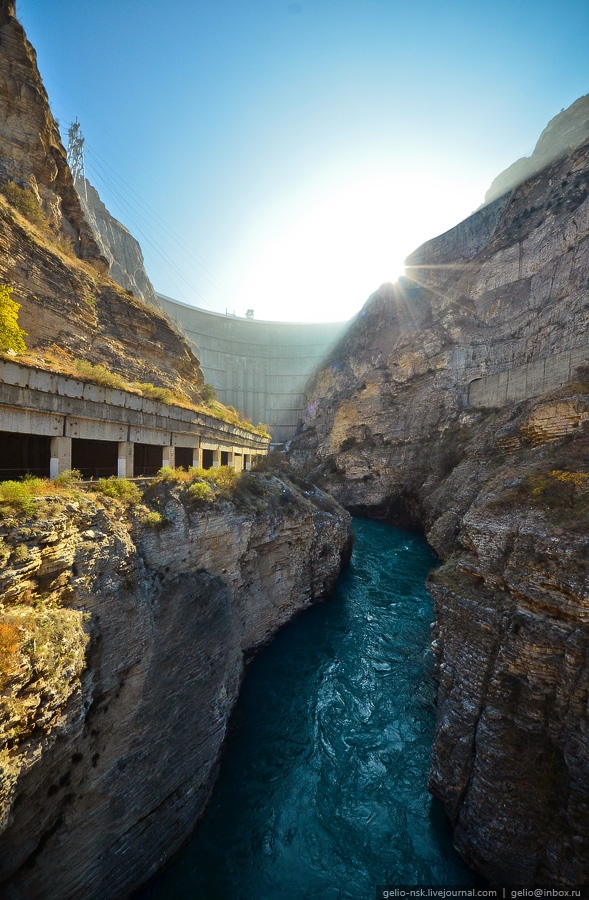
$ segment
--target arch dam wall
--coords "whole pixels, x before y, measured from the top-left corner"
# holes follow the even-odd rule
[[[285,323],[249,319],[216,313],[190,306],[158,293],[161,308],[175,323],[179,323],[188,339],[196,349],[206,381],[213,385],[221,402],[235,407],[254,423],[263,422],[268,426],[274,442],[288,441],[294,434],[302,414],[304,389],[311,375],[347,329],[349,322],[327,323]]]

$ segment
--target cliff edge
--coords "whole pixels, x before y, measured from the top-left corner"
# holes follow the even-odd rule
[[[563,110],[551,120],[541,134],[530,157],[522,157],[497,176],[493,181],[485,196],[485,204],[489,203],[518,186],[533,176],[548,165],[557,160],[576,147],[589,139],[589,94],[579,98],[568,108]]]
[[[328,596],[349,551],[349,516],[319,490],[302,493],[294,484],[272,475],[251,473],[235,482],[235,491],[210,503],[194,496],[183,482],[159,481],[132,504],[91,491],[39,496],[29,510],[0,503],[0,585],[2,592],[0,647],[2,690],[0,725],[0,894],[13,900],[118,900],[157,872],[188,836],[203,811],[217,773],[221,746],[244,671],[244,660],[269,640],[280,626],[310,604]]]

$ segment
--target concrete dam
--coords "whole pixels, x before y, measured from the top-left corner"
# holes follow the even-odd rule
[[[347,329],[350,322],[324,323],[291,323],[256,320],[217,313],[191,306],[158,293],[159,306],[175,324],[179,324],[199,357],[205,378],[215,389],[219,400],[224,404],[235,407],[255,424],[262,422],[267,425],[275,444],[292,439],[302,414],[304,389],[311,376]]]

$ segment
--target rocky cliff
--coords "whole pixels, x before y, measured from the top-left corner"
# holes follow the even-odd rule
[[[27,333],[27,344],[40,358],[54,346],[72,355],[105,366],[132,381],[148,382],[179,391],[196,400],[204,378],[192,349],[160,313],[114,283],[106,274],[109,265],[102,255],[84,215],[67,163],[67,159],[37,67],[34,51],[14,15],[14,2],[0,0],[0,283],[14,286],[13,298],[21,305],[20,324]]]
[[[22,188],[32,191],[47,216],[48,223],[54,233],[68,240],[79,257],[88,260],[103,273],[107,267],[84,217],[71,175],[57,125],[50,111],[48,98],[37,69],[36,55],[15,15],[15,0],[0,0],[0,182],[12,181]]]
[[[161,309],[161,304],[145,270],[143,256],[139,243],[123,225],[111,215],[102,201],[96,189],[85,178],[84,185],[80,187],[80,200],[83,211],[102,254],[109,262],[109,275],[118,284],[148,304]]]
[[[548,123],[537,142],[531,157],[522,157],[497,176],[493,181],[485,196],[485,203],[489,203],[505,193],[510,191],[568,152],[589,139],[589,94],[580,98],[568,108],[563,110]]]
[[[454,825],[455,842],[465,859],[491,881],[527,884],[547,882],[582,883],[589,882],[589,736],[588,699],[589,619],[588,521],[589,351],[589,145],[585,142],[452,230],[421,248],[409,259],[408,277],[375,293],[307,390],[305,423],[292,445],[292,461],[310,472],[350,510],[422,530],[445,564],[431,578],[436,609],[435,646],[440,682],[430,789],[441,798]]]
[[[269,474],[244,475],[231,498],[192,504],[181,484],[157,483],[145,497],[167,524],[150,525],[148,510],[140,503],[125,509],[118,499],[90,494],[39,497],[28,514],[2,505],[0,658],[2,671],[0,893],[12,900],[120,899],[155,872],[189,835],[210,794],[227,723],[244,672],[244,661],[298,611],[329,594],[349,548],[349,517],[328,497],[310,489],[304,494],[292,484]]]

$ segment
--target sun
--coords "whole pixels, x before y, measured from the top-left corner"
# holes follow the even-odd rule
[[[419,171],[401,176],[377,176],[352,180],[318,200],[311,202],[263,246],[242,280],[236,301],[238,308],[255,308],[257,318],[292,321],[342,321],[350,318],[360,309],[370,294],[383,283],[394,282],[405,273],[404,260],[422,241],[440,232],[438,222],[451,215],[456,192],[453,186]],[[431,213],[432,225],[428,232],[427,216]]]

